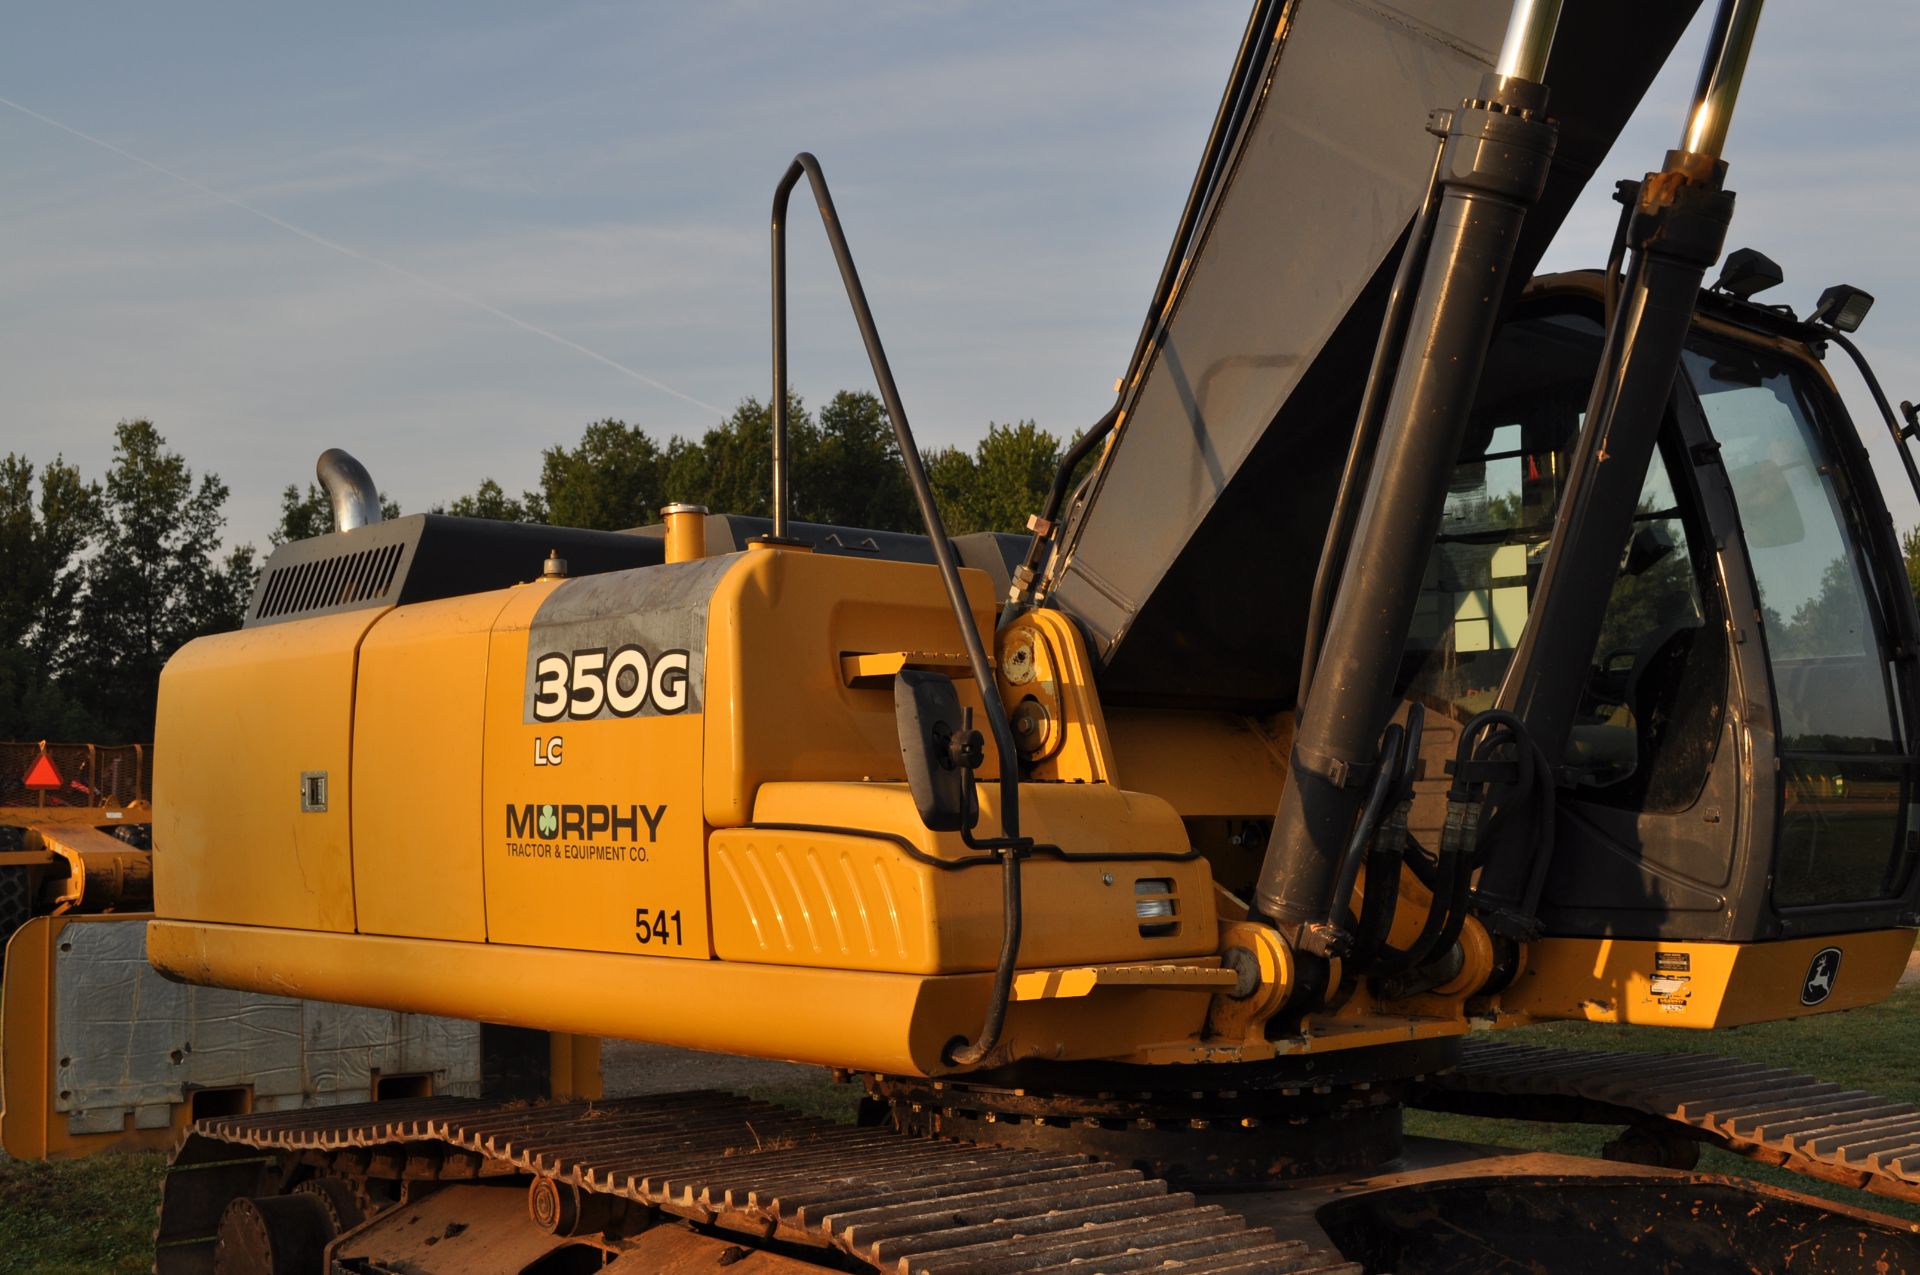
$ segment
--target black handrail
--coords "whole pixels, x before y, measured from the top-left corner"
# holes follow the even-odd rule
[[[1867,386],[1886,425],[1916,496],[1920,496],[1920,470],[1916,466],[1908,441],[1915,431],[1902,427],[1876,375],[1862,353],[1848,336],[1835,329],[1810,325],[1811,339],[1833,341],[1847,353]]]
[[[970,843],[1002,854],[1006,876],[1005,939],[996,969],[992,998],[979,1036],[949,1053],[951,1061],[962,1068],[977,1065],[999,1042],[1018,953],[1021,918],[1018,860],[1028,845],[1019,834],[1018,754],[1010,724],[961,580],[954,554],[819,162],[808,152],[797,155],[776,188],[772,209],[774,540],[786,539],[788,484],[786,345],[785,230],[790,193],[803,175],[808,179],[865,346],[966,652],[996,745],[999,768],[1001,837]]]

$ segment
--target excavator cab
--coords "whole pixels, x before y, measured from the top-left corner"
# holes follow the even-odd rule
[[[1888,514],[1861,444],[1812,341],[1790,335],[1778,312],[1709,292],[1686,348],[1616,571],[1562,766],[1555,853],[1542,902],[1542,927],[1551,935],[1750,941],[1912,924],[1915,902],[1914,721],[1913,602],[1898,556],[1887,551]],[[1551,541],[1554,519],[1605,335],[1599,277],[1590,273],[1537,280],[1495,340],[1423,579],[1401,671],[1404,696],[1425,709],[1429,779],[1418,782],[1414,830],[1436,837],[1445,812],[1443,765],[1465,723],[1494,704],[1511,665]]]

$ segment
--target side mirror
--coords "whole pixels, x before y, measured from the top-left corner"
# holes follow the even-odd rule
[[[940,832],[970,829],[978,820],[978,807],[972,783],[972,771],[982,763],[984,750],[982,735],[971,727],[971,710],[963,710],[953,680],[943,673],[904,668],[896,674],[894,688],[897,729],[907,780],[923,823],[930,830]]]

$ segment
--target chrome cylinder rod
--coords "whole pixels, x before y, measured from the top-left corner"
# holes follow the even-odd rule
[[[1680,150],[1721,158],[1735,105],[1748,63],[1764,0],[1722,0],[1696,88]]]
[[[1515,0],[1496,67],[1496,73],[1504,77],[1517,78],[1544,83],[1544,74],[1562,8],[1562,0]]]

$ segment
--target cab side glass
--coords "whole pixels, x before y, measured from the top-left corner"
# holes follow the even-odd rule
[[[1463,722],[1494,703],[1520,638],[1550,545],[1554,519],[1602,346],[1600,323],[1582,310],[1521,318],[1505,326],[1492,349],[1429,564],[1408,646],[1407,691],[1433,711]],[[1673,811],[1689,808],[1705,783],[1724,713],[1726,658],[1717,623],[1709,627],[1711,561],[1699,551],[1709,539],[1692,531],[1697,518],[1671,478],[1668,447],[1650,464],[1622,555],[1564,763],[1587,799],[1628,808]]]
[[[1866,901],[1899,895],[1909,868],[1910,767],[1899,722],[1894,668],[1883,655],[1885,625],[1852,526],[1856,521],[1809,403],[1820,400],[1809,371],[1698,335],[1684,359],[1735,495],[1761,608],[1779,728],[1781,820],[1773,892],[1779,906]]]

